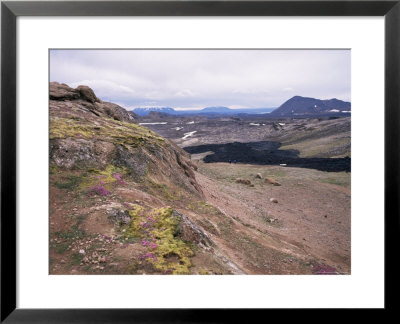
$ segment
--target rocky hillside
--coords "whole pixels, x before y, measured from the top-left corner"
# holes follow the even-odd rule
[[[49,162],[50,168],[50,273],[169,273],[184,274],[203,270],[191,264],[196,248],[202,249],[197,254],[207,253],[210,243],[206,236],[182,211],[191,203],[203,203],[203,194],[195,179],[194,170],[196,166],[192,163],[188,154],[177,146],[148,129],[137,124],[135,115],[114,104],[101,101],[90,88],[83,86],[73,89],[66,85],[52,82],[50,86]],[[216,272],[221,271],[217,261]]]
[[[90,88],[83,86],[73,89],[59,83],[50,83],[50,165],[70,170],[91,168],[102,169],[112,166],[114,168],[126,169],[130,176],[140,182],[172,183],[194,194],[200,194],[191,169],[188,155],[177,146],[148,129],[135,123],[136,116],[115,104],[104,102],[97,98]]]

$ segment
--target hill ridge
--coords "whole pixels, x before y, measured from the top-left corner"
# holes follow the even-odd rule
[[[351,113],[351,103],[334,98],[325,100],[317,99],[310,97],[305,97],[297,95],[291,98],[285,102],[278,108],[271,112],[270,116],[279,116],[310,115],[314,115],[330,113]]]

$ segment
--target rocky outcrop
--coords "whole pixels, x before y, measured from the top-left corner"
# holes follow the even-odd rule
[[[178,188],[196,195],[202,195],[201,190],[196,181],[193,164],[189,162],[189,155],[179,147],[143,126],[138,125],[134,114],[115,104],[101,101],[89,87],[83,86],[74,89],[64,84],[54,82],[50,84],[50,164],[69,170],[103,169],[110,165],[128,169],[131,177],[137,182],[151,183],[155,189],[162,190],[162,184]]]
[[[115,209],[111,209],[106,211],[109,219],[114,223],[121,224],[129,224],[131,220],[131,218],[129,214],[129,211],[125,210]]]
[[[179,226],[179,230],[180,234],[184,240],[192,242],[197,244],[204,249],[209,250],[214,245],[209,236],[205,233],[198,227],[186,216],[174,210],[174,215],[180,219]]]
[[[92,89],[87,86],[85,86],[79,85],[76,90],[78,90],[80,94],[80,97],[84,100],[86,100],[92,103],[99,102],[101,102],[101,100],[97,98]]]
[[[110,117],[116,120],[123,121],[133,122],[137,122],[138,118],[133,112],[125,110],[125,109],[115,104],[107,102],[102,102],[101,104],[97,104],[98,109],[100,110],[109,117]]]
[[[72,100],[79,99],[80,97],[80,92],[76,89],[74,89],[65,84],[61,84],[57,82],[51,82],[49,92],[50,96],[50,100]]]
[[[135,122],[139,119],[133,112],[125,110],[125,109],[115,104],[107,102],[104,102],[98,98],[90,87],[82,85],[78,86],[76,89],[72,88],[65,84],[61,84],[57,82],[51,82],[49,91],[50,93],[50,100],[58,101],[59,106],[63,102],[67,104],[71,108],[72,106],[85,112],[89,112],[99,117],[102,116],[112,118],[119,121]]]

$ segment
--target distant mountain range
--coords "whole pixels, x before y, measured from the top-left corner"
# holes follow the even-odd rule
[[[132,112],[140,116],[146,116],[150,114],[148,113],[155,112],[170,115],[180,116],[195,115],[227,115],[250,114],[267,114],[272,117],[281,117],[300,116],[305,115],[309,116],[313,115],[332,114],[351,114],[351,103],[336,99],[323,100],[312,98],[298,96],[294,96],[277,108],[249,108],[233,109],[223,106],[211,107],[207,107],[200,110],[176,110],[170,107],[160,107],[138,108],[133,109]]]
[[[298,96],[295,96],[290,99],[284,103],[278,108],[271,112],[270,116],[276,117],[281,116],[315,115],[335,113],[351,113],[351,103],[343,101],[337,99],[323,100]]]
[[[176,115],[176,111],[172,108],[168,107],[151,107],[147,108],[136,108],[131,111],[140,116],[147,116],[149,113],[154,111],[155,112],[163,113],[172,115]]]
[[[258,114],[269,113],[276,108],[251,108],[233,109],[226,107],[221,106],[219,107],[207,107],[200,110],[176,110],[172,108],[168,107],[158,107],[140,108],[136,108],[131,111],[140,116],[147,116],[151,111],[172,115],[235,115],[244,113],[251,114]]]

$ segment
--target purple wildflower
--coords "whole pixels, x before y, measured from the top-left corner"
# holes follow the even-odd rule
[[[118,184],[122,184],[122,185],[126,184],[122,179],[121,175],[117,173],[114,173],[113,175],[115,179],[116,179]]]
[[[151,258],[155,261],[157,261],[157,256],[153,253],[149,252],[140,256],[140,259],[147,259]]]
[[[332,267],[325,265],[313,265],[313,273],[316,274],[321,274],[326,275],[333,274],[337,274],[337,270],[333,267]]]
[[[139,223],[145,228],[151,227],[149,226],[151,225],[147,222],[141,222],[143,223]]]
[[[156,249],[157,248],[157,244],[156,244],[152,242],[151,242],[149,246],[150,246],[151,249]]]
[[[90,188],[89,193],[92,193],[97,194],[101,196],[105,196],[110,194],[111,193],[102,186],[100,185],[96,186],[92,186],[94,187]]]

